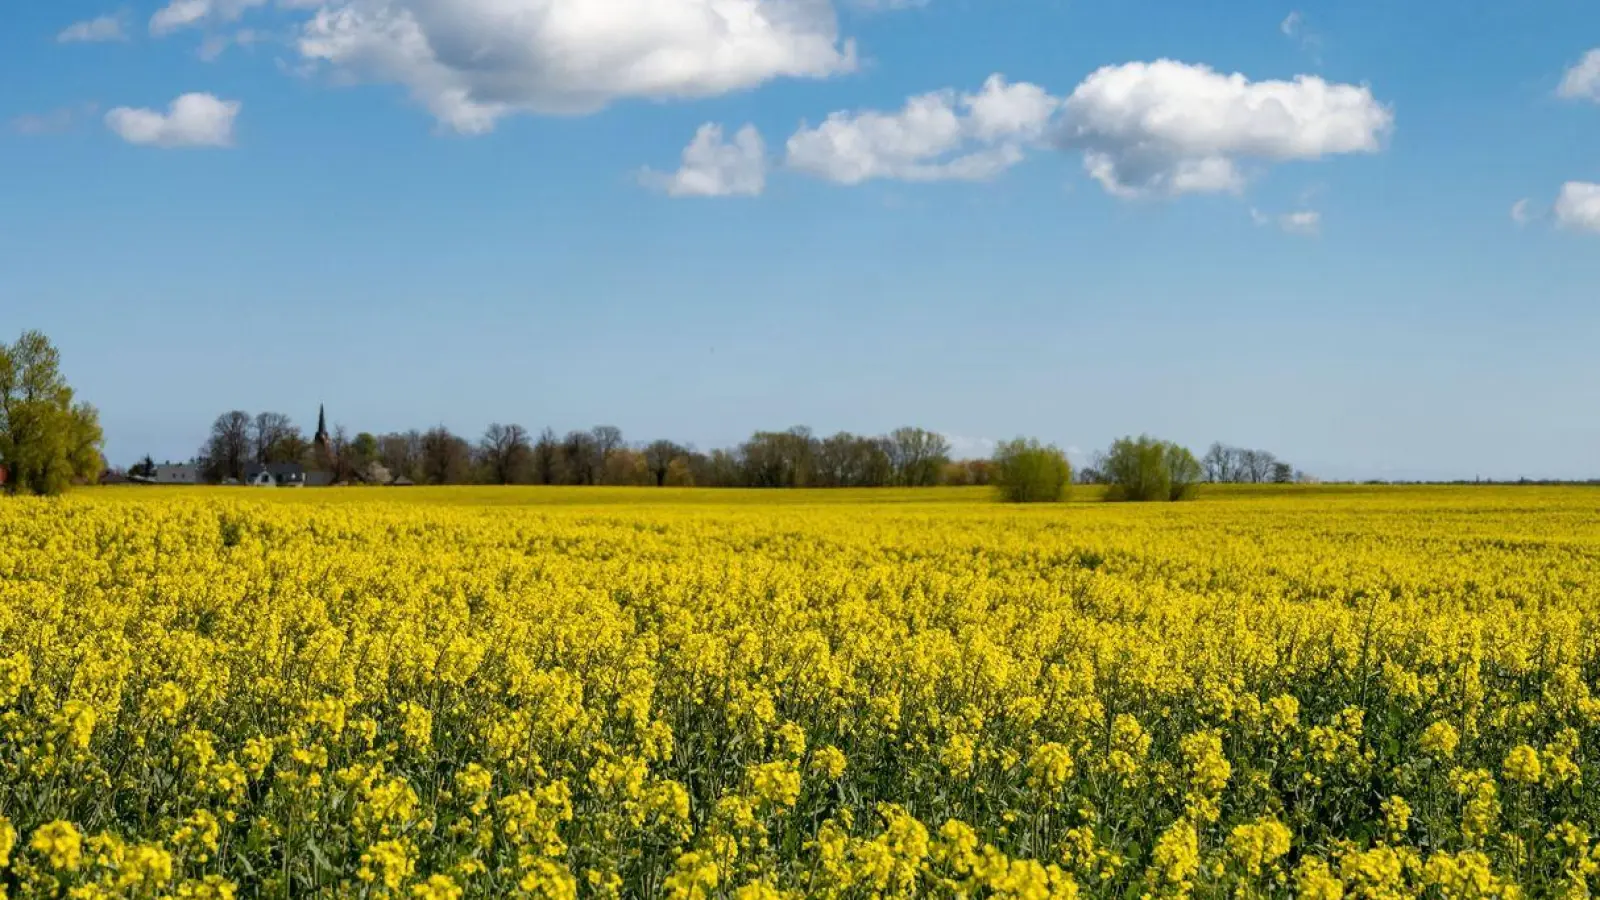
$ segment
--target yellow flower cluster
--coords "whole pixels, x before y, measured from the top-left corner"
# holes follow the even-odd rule
[[[91,490],[62,499],[0,501],[0,897],[681,898],[685,900],[1155,897],[1455,898],[1587,897],[1600,888],[1600,518],[1594,493],[1576,489],[1326,489],[1217,493],[1190,505],[1004,508],[963,490],[807,493],[550,489],[285,492]]]

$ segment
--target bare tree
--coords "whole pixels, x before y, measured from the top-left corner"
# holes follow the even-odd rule
[[[554,431],[548,427],[542,431],[532,450],[532,463],[533,479],[535,483],[545,485],[561,484],[564,480],[564,469],[562,463],[562,447],[559,439]]]
[[[949,461],[950,445],[943,436],[920,428],[904,427],[894,431],[889,437],[890,454],[894,469],[896,482],[902,485],[916,487],[937,485],[945,465]]]
[[[594,451],[597,457],[595,464],[598,472],[603,476],[611,456],[625,446],[622,431],[615,426],[602,425],[594,427],[591,431],[594,447]],[[597,481],[604,481],[603,477],[599,477]]]
[[[442,425],[425,432],[421,439],[422,473],[428,484],[445,485],[466,483],[470,474],[471,464],[471,449],[466,441],[452,433]]]
[[[815,455],[818,443],[809,428],[797,426],[783,432],[758,432],[739,448],[737,455],[741,471],[738,482],[748,486],[768,488],[805,487],[813,484]]]
[[[669,440],[657,440],[645,447],[643,454],[648,469],[656,486],[664,486],[667,482],[668,475],[671,470],[673,462],[686,456],[688,451],[683,447]]]
[[[405,478],[414,482],[423,481],[422,462],[422,434],[414,430],[409,432],[388,434],[378,439],[378,458],[385,469],[395,478]]]
[[[1250,483],[1264,483],[1269,481],[1274,466],[1277,461],[1274,455],[1268,451],[1258,450],[1245,450],[1243,454],[1245,472]]]
[[[1218,442],[1214,442],[1202,459],[1206,480],[1213,483],[1226,483],[1234,480],[1234,450]]]
[[[246,411],[234,410],[219,416],[213,423],[210,436],[201,452],[205,477],[210,481],[219,482],[229,479],[243,480],[245,468],[252,456],[252,418]]]
[[[508,425],[494,423],[489,426],[479,444],[479,453],[486,478],[490,483],[505,485],[525,483],[534,457],[528,433],[522,426],[514,424]]]
[[[251,437],[253,461],[260,464],[299,462],[299,456],[293,455],[296,448],[290,438],[299,438],[299,432],[287,415],[273,412],[264,412],[257,415],[251,424]]]
[[[745,476],[745,465],[740,452],[718,448],[707,454],[692,454],[689,458],[689,472],[690,478],[696,486],[709,487],[730,487],[745,486],[749,484]]]
[[[895,478],[891,439],[859,436],[843,431],[815,443],[812,485],[822,487],[878,487],[890,484]]]
[[[573,431],[564,438],[561,444],[562,467],[565,474],[565,483],[581,485],[592,485],[597,484],[602,473],[603,458],[593,432]]]
[[[335,483],[347,483],[354,480],[361,471],[358,455],[349,436],[346,428],[342,425],[336,425],[327,446],[328,470],[332,475]]]

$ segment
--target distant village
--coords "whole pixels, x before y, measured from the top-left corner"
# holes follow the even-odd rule
[[[319,410],[318,429],[312,440],[307,457],[325,464],[294,462],[247,462],[242,467],[241,477],[226,477],[214,482],[207,479],[205,466],[201,461],[156,463],[148,459],[124,472],[108,471],[100,478],[102,484],[140,484],[170,486],[192,486],[212,484],[265,488],[326,487],[352,483],[401,487],[415,485],[411,478],[392,476],[382,464],[375,461],[357,471],[346,471],[342,477],[335,471],[340,467],[333,464],[338,457],[334,439],[328,432],[324,410]]]
[[[309,469],[300,463],[285,463],[261,464],[252,463],[245,467],[244,479],[225,478],[220,485],[274,488],[324,487],[337,485],[334,473],[320,469]],[[177,486],[210,484],[204,478],[198,463],[155,463],[150,474],[124,474],[109,473],[101,479],[103,483],[147,484]],[[393,478],[379,465],[375,465],[365,474],[357,477],[358,483],[394,486],[413,486],[413,482],[403,477]]]

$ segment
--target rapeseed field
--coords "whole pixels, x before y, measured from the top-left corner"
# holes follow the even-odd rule
[[[9,897],[414,897],[883,898],[1260,897],[1351,898],[1586,897],[1600,885],[1600,490],[1429,488],[1224,491],[1190,504],[999,507],[981,491],[785,493],[601,490],[85,491],[59,501],[0,501],[0,892]]]

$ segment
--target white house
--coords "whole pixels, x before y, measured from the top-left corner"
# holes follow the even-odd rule
[[[252,465],[246,466],[243,484],[252,487],[303,487],[306,483],[306,474],[302,465],[290,464]]]

